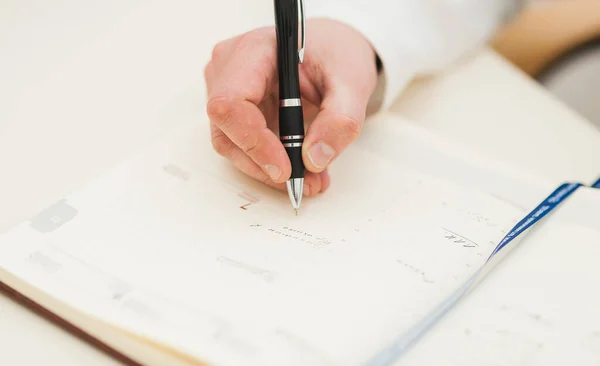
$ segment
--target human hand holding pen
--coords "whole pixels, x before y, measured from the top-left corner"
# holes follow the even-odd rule
[[[278,136],[278,120],[279,106],[277,68],[277,46],[274,26],[254,30],[219,43],[214,48],[212,58],[205,69],[208,97],[207,112],[210,119],[211,139],[214,148],[218,153],[227,158],[240,170],[250,176],[282,191],[286,189],[285,183],[291,173],[291,166],[286,152]],[[299,66],[300,84],[304,114],[308,126],[303,146],[303,160],[307,171],[304,182],[304,194],[308,196],[324,192],[331,183],[326,169],[359,135],[364,122],[367,104],[376,86],[377,76],[374,51],[367,40],[356,30],[339,22],[323,19],[313,19],[306,22],[307,45],[304,56],[304,62]]]

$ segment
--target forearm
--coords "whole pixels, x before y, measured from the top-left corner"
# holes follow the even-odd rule
[[[438,71],[450,65],[463,55],[484,44],[499,26],[519,10],[522,0],[351,0],[305,0],[308,17],[325,17],[345,22],[360,31],[370,42],[383,63],[385,78],[384,104],[387,106],[408,84],[414,77]],[[352,50],[348,50],[348,55],[352,56]]]

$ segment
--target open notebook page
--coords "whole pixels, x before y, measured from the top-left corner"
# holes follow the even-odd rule
[[[360,147],[392,160],[396,163],[455,183],[462,186],[485,192],[522,209],[530,209],[540,203],[559,183],[547,177],[537,175],[512,165],[495,159],[482,153],[457,144],[452,143],[436,133],[419,126],[417,122],[410,121],[393,114],[378,114],[369,119],[359,142]],[[506,149],[510,148],[509,140]]]
[[[216,364],[239,365],[359,365],[373,358],[383,346],[408,329],[472,275],[481,266],[502,236],[523,216],[524,210],[504,199],[457,184],[450,171],[442,178],[418,170],[411,157],[380,152],[361,140],[348,149],[331,169],[332,187],[324,196],[304,200],[300,217],[294,216],[286,194],[274,191],[238,173],[211,151],[207,126],[191,125],[156,143],[126,163],[5,234],[0,241],[0,266],[66,303],[104,321]],[[434,171],[447,161],[423,158],[427,170]],[[510,194],[515,182],[509,179],[501,194]],[[473,167],[468,174],[475,177],[479,171]]]

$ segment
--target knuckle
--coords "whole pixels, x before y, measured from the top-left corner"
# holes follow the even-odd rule
[[[221,132],[217,131],[211,135],[211,140],[213,148],[218,154],[222,156],[227,157],[231,156],[231,153],[234,147],[232,142]]]
[[[240,143],[240,148],[247,154],[251,154],[258,149],[260,143],[258,137],[249,135],[250,134],[246,134],[246,135],[242,137],[242,139]]]
[[[238,49],[242,50],[245,52],[251,51],[258,60],[258,64],[265,66],[269,66],[273,63],[276,52],[275,44],[271,34],[266,34],[260,31],[252,31],[240,36],[240,39],[238,43]]]
[[[232,102],[228,98],[224,97],[212,97],[207,104],[206,111],[209,118],[213,120],[216,125],[221,126],[227,123],[231,120],[232,108]]]
[[[205,65],[203,72],[204,79],[206,84],[206,90],[210,91],[212,87],[214,77],[213,76],[213,71],[214,67],[213,66],[210,62]]]
[[[205,80],[208,80],[212,70],[212,64],[213,63],[209,62],[204,66],[203,72]]]
[[[227,47],[225,42],[219,42],[213,47],[212,52],[211,58],[214,60],[214,59],[218,59],[222,57],[225,53]]]
[[[258,32],[256,30],[254,31],[247,32],[239,36],[239,43],[240,47],[246,47],[251,46],[249,47],[255,46],[259,38],[257,35]]]

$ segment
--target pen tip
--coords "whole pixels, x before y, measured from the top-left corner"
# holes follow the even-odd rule
[[[295,215],[298,216],[298,211],[299,211],[296,207],[295,211]]]

